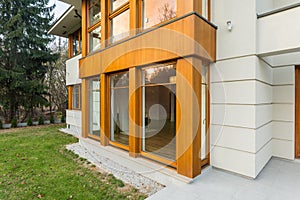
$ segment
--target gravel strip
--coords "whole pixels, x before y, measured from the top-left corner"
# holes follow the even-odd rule
[[[81,157],[86,159],[96,166],[97,166],[97,170],[98,168],[100,172],[106,172],[112,174],[117,178],[128,184],[129,184],[136,188],[141,192],[149,196],[152,195],[160,190],[164,188],[164,186],[140,174],[135,172],[132,170],[117,163],[106,157],[101,156],[92,151],[89,151],[84,147],[78,143],[73,144],[65,146],[69,150],[73,151],[73,152]]]

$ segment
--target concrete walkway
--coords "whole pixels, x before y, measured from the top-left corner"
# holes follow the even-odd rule
[[[190,184],[174,184],[169,186],[148,198],[152,200],[157,199],[187,200],[191,199],[204,200],[300,200],[300,165],[299,161],[290,161],[273,158],[261,173],[255,180],[247,178],[212,168],[207,169],[202,175],[198,177]]]
[[[251,179],[227,172],[209,167],[203,170],[201,175],[192,180],[177,174],[175,170],[168,169],[156,163],[143,158],[133,158],[129,157],[127,152],[114,148],[110,146],[104,147],[94,140],[82,138],[78,135],[74,135],[79,138],[79,144],[84,147],[96,157],[103,157],[111,160],[143,176],[151,179],[166,186],[166,187],[148,198],[151,200],[194,200],[281,200],[300,200],[300,161],[290,161],[277,158],[272,158],[267,165],[255,180]],[[68,133],[64,128],[61,131]]]

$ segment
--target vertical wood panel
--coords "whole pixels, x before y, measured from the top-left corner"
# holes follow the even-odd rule
[[[109,22],[108,24],[109,18],[108,20],[109,13],[110,3],[109,5],[109,0],[101,0],[101,49],[102,47],[104,48],[108,45],[107,40],[109,37]]]
[[[131,0],[129,1],[130,5],[130,35],[134,35],[138,33],[138,31],[137,29],[141,27],[141,17],[140,13],[141,13],[140,7],[141,1],[139,0]]]
[[[82,0],[82,57],[85,57],[87,55],[88,49],[88,44],[87,46],[88,41],[87,34],[87,0]]]
[[[86,138],[88,135],[88,97],[89,96],[88,89],[88,81],[86,79],[82,79],[82,137]]]
[[[188,13],[192,12],[196,12],[202,15],[202,0],[177,0],[177,17],[179,17]]]
[[[130,77],[129,86],[129,155],[132,157],[137,157],[140,155],[141,151],[141,146],[142,124],[142,89],[141,87],[142,83],[141,70],[137,68],[131,68],[129,71],[129,79]]]
[[[73,109],[73,105],[72,107],[73,103],[72,99],[73,93],[73,86],[68,86],[68,109],[71,110]]]
[[[176,124],[177,130],[176,141],[177,163],[177,172],[185,176],[192,178],[200,174],[201,170],[201,160],[198,155],[201,155],[201,103],[201,83],[202,79],[200,70],[202,66],[202,64],[200,60],[193,58],[189,58],[187,59],[182,59],[178,60],[177,67],[177,84],[176,95],[178,100],[177,103],[177,120]]]
[[[295,157],[299,158],[300,156],[300,65],[296,66],[295,67]]]
[[[109,79],[107,75],[105,74],[101,74],[100,79],[100,120],[101,130],[100,139],[101,143],[103,146],[107,146],[109,144],[110,126],[110,106],[109,87]]]
[[[72,35],[69,35],[68,38],[68,58],[71,58],[72,57],[73,47],[72,42],[73,44],[73,39]]]

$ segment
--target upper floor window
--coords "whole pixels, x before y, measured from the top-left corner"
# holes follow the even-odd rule
[[[175,17],[176,17],[176,8],[177,10],[176,4],[176,0],[143,0],[143,27],[144,29],[149,28],[155,25],[171,19]]]
[[[81,29],[72,34],[72,56],[75,56],[79,54],[80,52],[81,54]]]
[[[100,0],[89,0],[88,3],[89,22],[89,26],[91,26],[95,24],[100,21],[101,17],[101,13]]]
[[[110,25],[111,31],[110,30],[111,36],[111,41],[112,43],[122,39],[129,36],[130,26],[130,20],[129,1],[127,0],[111,0],[111,11],[109,16],[111,27]]]
[[[88,12],[89,20],[88,18],[89,23],[88,30],[88,37],[89,43],[88,41],[89,47],[89,52],[91,52],[95,50],[100,48],[101,44],[101,13],[100,0],[88,0]]]

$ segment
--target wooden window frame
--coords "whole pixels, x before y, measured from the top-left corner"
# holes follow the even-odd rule
[[[120,6],[113,11],[112,12],[111,6],[112,8],[112,2],[113,1],[109,0],[108,7],[109,14],[108,17],[108,36],[110,37],[109,44],[113,44],[113,43],[121,41],[129,37],[131,35],[129,34],[128,36],[121,39],[113,42],[112,39],[112,20],[116,17],[120,15],[128,10],[130,11],[130,0],[129,0],[125,3]],[[129,18],[129,30],[128,30],[130,33],[130,17]],[[130,12],[129,14],[129,16],[130,16]]]
[[[87,79],[87,106],[87,115],[88,113],[87,122],[87,137],[100,141],[101,139],[101,118],[102,120],[101,111],[101,93],[101,80],[100,76],[94,76]],[[100,87],[99,88],[100,98],[99,96],[100,102],[100,134],[99,136],[93,135],[90,131],[90,121],[94,119],[90,119],[91,106],[90,101],[90,90],[91,84],[90,86],[92,80],[99,80]]]
[[[112,101],[111,103],[111,76],[119,74],[122,74],[127,72],[129,75],[129,70],[121,70],[123,71],[119,71],[107,74],[108,82],[109,84],[107,85],[108,89],[108,97],[107,97],[109,105],[107,105],[109,108],[109,124],[111,125],[111,113],[112,115],[111,105]],[[111,141],[111,131],[112,127],[110,126],[109,127],[109,145],[122,149],[126,151],[129,151],[129,134],[128,137],[128,145],[125,145],[115,141]],[[128,120],[130,117],[131,116],[128,116]],[[129,89],[129,84],[128,86],[128,91]],[[130,78],[129,76],[129,80],[130,82]],[[129,110],[129,106],[128,104],[128,108]],[[129,102],[129,99],[128,100]]]
[[[90,50],[90,33],[101,26],[102,17],[99,18],[101,19],[97,22],[91,25],[90,24],[90,17],[89,19],[90,15],[89,12],[91,7],[89,7],[89,0],[87,0],[86,3],[86,7],[87,11],[86,9],[87,17],[87,22],[86,22],[88,26],[87,27],[87,52],[90,53],[96,50]],[[98,0],[100,4],[100,17],[101,15],[101,1],[107,1],[105,0]],[[102,41],[102,37],[101,35],[102,29],[101,29],[99,34],[100,36],[100,45]],[[101,44],[100,47],[101,49]]]
[[[81,37],[82,35],[81,28],[79,29],[73,33],[69,35],[69,45],[68,58],[71,58],[76,56],[82,53],[82,47],[81,43],[82,41],[82,37]],[[78,42],[78,53],[76,54],[74,54],[74,50],[73,46],[74,38],[77,38]]]
[[[72,88],[72,110],[81,110],[81,84],[75,84],[77,85],[73,85]],[[74,98],[73,94],[74,96],[74,91],[77,86],[79,88],[78,93],[78,103],[79,107],[76,108],[74,105]]]

